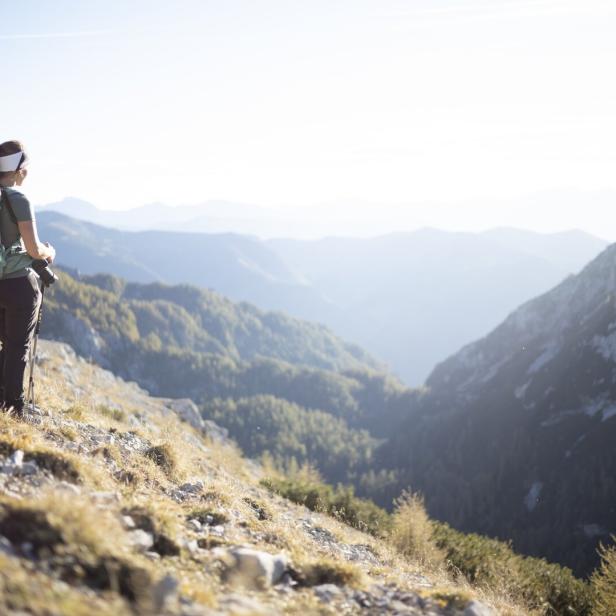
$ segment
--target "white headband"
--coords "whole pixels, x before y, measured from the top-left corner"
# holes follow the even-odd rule
[[[0,156],[0,172],[13,172],[17,170],[23,154],[22,150],[13,154],[2,156]]]

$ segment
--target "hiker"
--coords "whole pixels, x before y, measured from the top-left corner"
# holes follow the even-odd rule
[[[30,346],[37,321],[41,298],[38,276],[31,267],[33,260],[43,259],[50,263],[55,259],[55,250],[50,244],[39,242],[34,215],[28,199],[12,187],[22,185],[27,176],[28,157],[22,144],[14,140],[0,143],[0,185],[1,191],[0,214],[0,340],[2,347],[0,354],[0,409],[21,416],[25,406],[23,379]]]

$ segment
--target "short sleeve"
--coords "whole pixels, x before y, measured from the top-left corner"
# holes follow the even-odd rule
[[[9,198],[13,211],[18,222],[34,221],[34,213],[30,203],[26,196],[22,193],[12,189],[9,194]]]

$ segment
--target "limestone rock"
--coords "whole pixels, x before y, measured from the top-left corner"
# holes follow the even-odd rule
[[[222,427],[213,421],[211,420],[203,420],[204,426],[203,431],[208,437],[214,441],[221,443],[229,443],[229,433],[227,429]]]
[[[196,429],[201,430],[203,429],[204,421],[200,414],[199,410],[195,403],[190,399],[186,398],[187,399],[172,399],[167,402],[167,406],[172,410],[184,421]]]
[[[467,605],[461,616],[496,616],[496,612],[490,607],[476,600],[474,600]]]
[[[341,597],[343,594],[342,590],[335,584],[327,583],[329,584],[323,584],[313,587],[314,594],[319,598],[319,600],[325,603],[330,603],[332,599]]]
[[[132,546],[139,551],[144,552],[149,551],[154,544],[154,540],[153,535],[141,529],[137,529],[128,533],[129,540]]]
[[[266,588],[274,585],[281,580],[289,565],[287,557],[282,554],[274,555],[249,548],[242,547],[229,550],[228,568],[226,574],[227,579],[232,583],[249,588]]]

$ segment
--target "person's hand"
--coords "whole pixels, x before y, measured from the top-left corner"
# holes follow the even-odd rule
[[[50,265],[54,261],[56,254],[56,252],[52,245],[48,242],[45,242],[44,245],[48,248],[50,253],[48,257],[47,256],[47,261]]]

